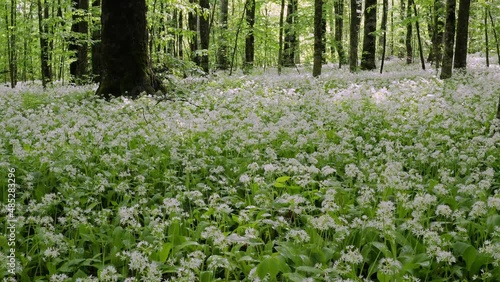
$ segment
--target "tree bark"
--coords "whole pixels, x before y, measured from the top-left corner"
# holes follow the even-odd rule
[[[377,12],[376,10],[377,0],[366,0],[365,3],[366,7],[365,8],[364,31],[363,44],[363,48],[361,62],[361,70],[372,70],[376,68],[375,62],[376,52],[376,37],[374,33],[376,30],[376,22]]]
[[[349,56],[350,72],[356,72],[358,68],[358,53],[359,37],[360,19],[360,15],[359,11],[361,10],[361,1],[355,0],[350,0],[350,14],[351,12],[350,21],[350,49]]]
[[[406,11],[406,17],[407,23],[406,27],[407,27],[405,44],[406,46],[406,63],[410,65],[413,61],[412,37],[412,24],[411,19],[412,15],[411,4],[411,0],[408,0],[408,3]]]
[[[209,44],[210,33],[209,22],[209,16],[208,16],[210,9],[209,0],[200,0],[200,6],[203,10],[203,15],[199,16],[200,36],[200,46],[203,51],[203,53],[200,58],[200,65],[205,73],[209,73],[209,58],[208,54]]]
[[[295,22],[296,22],[296,14],[297,10],[298,0],[288,0],[287,10],[285,31],[284,44],[283,65],[286,67],[295,66],[295,54],[297,42]]]
[[[70,73],[72,77],[72,81],[78,84],[84,84],[88,75],[87,68],[88,70],[88,58],[87,60],[88,48],[87,41],[88,27],[87,16],[85,15],[88,11],[88,0],[76,0],[72,2],[73,23],[71,28],[72,36],[69,46],[69,50],[75,52],[76,60],[70,63]]]
[[[433,26],[432,46],[431,51],[429,57],[430,61],[434,62],[437,71],[439,69],[442,58],[442,47],[444,35],[444,22],[442,17],[443,11],[443,0],[434,0],[434,11]]]
[[[254,37],[255,12],[256,9],[255,4],[255,0],[248,0],[247,4],[246,15],[246,20],[248,28],[248,32],[245,38],[245,63],[244,70],[249,71],[253,68],[254,60],[254,56],[255,52],[254,45],[255,38]]]
[[[43,5],[41,0],[37,0],[38,12],[38,19],[40,38],[40,50],[41,68],[42,82],[43,88],[46,88],[48,84],[50,84],[52,80],[52,73],[50,64],[49,43],[48,39],[47,26],[44,22],[45,17],[44,16],[48,11],[47,7],[47,3],[44,2]]]
[[[191,54],[191,60],[197,64],[199,66],[200,62],[199,57],[197,54],[198,48],[199,50],[198,37],[198,32],[197,15],[195,11],[190,11],[188,15],[188,28],[192,33],[190,37],[189,38],[189,43]],[[195,4],[196,0],[189,0],[190,4]]]
[[[446,9],[445,37],[444,40],[444,51],[443,64],[440,77],[442,79],[446,79],[452,77],[452,70],[454,51],[455,26],[455,16],[456,0],[447,0]]]
[[[470,0],[460,0],[459,6],[456,35],[456,44],[455,49],[454,68],[459,69],[465,72],[466,68],[468,35],[468,26],[470,10]]]
[[[497,36],[495,23],[491,13],[491,10],[488,10],[488,14],[490,19],[491,26],[492,28],[495,41],[496,49],[497,53],[497,57],[498,59],[497,61],[500,65],[500,46],[498,36]]]
[[[101,25],[96,26],[94,25],[91,35],[92,40],[91,53],[92,75],[92,79],[94,83],[99,83],[101,79],[102,67],[102,55],[101,32]],[[97,0],[92,3],[93,10],[92,8],[92,13],[99,14],[99,18],[100,16],[101,0]]]
[[[417,8],[413,0],[410,0],[414,10],[414,14],[417,19],[415,23],[416,25],[417,34],[417,38],[419,50],[420,59],[421,63],[422,69],[425,70],[425,62],[423,53],[423,49],[421,40],[419,23],[418,19],[418,15]]]
[[[7,32],[8,48],[8,58],[9,66],[10,80],[11,88],[15,88],[17,81],[17,76],[18,72],[17,65],[17,59],[16,36],[17,31],[16,26],[16,0],[10,0],[10,23],[8,19],[6,22],[9,27]],[[8,13],[6,10],[6,16]],[[8,16],[5,17],[8,18]]]
[[[321,75],[323,51],[322,49],[323,45],[322,31],[323,29],[322,25],[323,21],[323,0],[315,0],[314,3],[314,50],[313,67],[313,71],[312,75],[315,77]]]
[[[220,29],[221,31],[219,39],[218,60],[218,68],[222,70],[227,70],[229,66],[228,55],[227,57],[228,47],[227,41],[228,23],[228,6],[229,0],[221,0],[220,14],[221,16]]]
[[[488,14],[488,7],[485,7],[484,10],[484,24],[485,42],[485,50],[486,62],[486,66],[489,67],[489,47],[488,28],[487,22]]]
[[[382,23],[381,27],[383,32],[382,47],[382,57],[381,62],[380,73],[383,73],[383,69],[385,60],[386,49],[387,35],[387,30],[386,32],[387,26],[387,16],[388,4],[388,0],[383,0],[383,10]]]
[[[102,80],[96,94],[104,98],[109,99],[113,96],[127,96],[132,98],[136,98],[143,92],[150,94],[160,91],[165,91],[161,81],[153,74],[148,56],[148,49],[146,14],[147,8],[145,0],[132,0],[125,3],[120,0],[103,0],[102,5],[102,36],[103,66],[103,75]]]
[[[339,60],[339,68],[341,68],[343,64],[347,64],[347,59],[345,55],[342,39],[343,37],[343,26],[344,21],[343,17],[344,11],[344,1],[342,0],[336,0],[334,4],[335,4],[335,36],[334,34],[335,42],[335,48],[336,48]]]
[[[279,37],[278,42],[279,40],[278,60],[278,66],[277,71],[280,76],[283,64],[283,34],[284,16],[284,12],[285,0],[281,0],[280,16],[279,21]]]

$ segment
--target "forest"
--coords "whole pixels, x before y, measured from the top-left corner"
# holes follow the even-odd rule
[[[6,0],[0,6],[0,278],[4,281],[97,282],[135,281],[202,282],[223,281],[282,282],[357,281],[500,281],[500,75],[499,28],[500,4],[498,0],[58,0]]]

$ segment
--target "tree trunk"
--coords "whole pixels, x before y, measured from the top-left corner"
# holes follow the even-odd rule
[[[281,73],[282,68],[283,64],[283,32],[284,16],[284,12],[285,0],[281,0],[280,16],[279,23],[279,37],[278,42],[279,40],[278,60],[278,75],[282,74]]]
[[[197,54],[198,46],[198,32],[197,15],[195,11],[190,11],[188,15],[188,27],[192,34],[189,39],[189,43],[191,54],[191,60],[197,64],[198,65],[200,64],[199,57]],[[192,4],[195,4],[195,0],[188,1]]]
[[[488,14],[488,7],[485,7],[484,10],[484,24],[485,42],[485,50],[486,62],[486,66],[489,67],[489,47],[488,28],[487,22]]]
[[[153,74],[147,52],[147,33],[146,14],[147,8],[145,0],[138,0],[130,1],[125,4],[120,0],[103,0],[102,5],[102,40],[103,62],[103,75],[102,80],[96,94],[109,100],[113,96],[128,96],[136,99],[143,92],[152,94],[158,91],[165,91],[161,81]]]
[[[209,0],[200,0],[200,6],[203,10],[203,15],[199,16],[200,36],[200,46],[203,51],[200,60],[200,65],[204,72],[208,74],[209,72],[209,58],[208,54],[209,44],[210,31],[209,24],[209,18],[208,14],[210,9]]]
[[[221,4],[220,11],[221,19],[220,26],[221,32],[219,40],[218,59],[218,68],[222,70],[227,70],[229,66],[228,55],[227,57],[228,47],[227,41],[228,25],[228,6],[229,0],[221,0]]]
[[[339,60],[339,68],[341,68],[343,64],[347,64],[347,58],[346,58],[343,46],[342,37],[343,39],[343,23],[344,5],[344,1],[342,0],[336,0],[335,3],[335,48],[336,48]]]
[[[455,16],[456,0],[447,0],[446,9],[445,37],[444,40],[444,51],[443,64],[441,73],[440,78],[445,79],[452,77],[452,70],[454,51],[455,26]]]
[[[387,35],[387,30],[386,32],[387,26],[387,16],[388,4],[388,0],[383,0],[383,11],[382,22],[381,27],[383,32],[382,47],[382,57],[381,62],[380,73],[383,73],[383,69],[385,60],[386,49]]]
[[[321,41],[322,47],[321,45],[322,55],[322,64],[326,64],[327,63],[326,58],[326,54],[327,40],[326,36],[327,24],[326,16],[325,3],[322,4],[323,9],[321,17]]]
[[[460,0],[459,5],[458,17],[457,21],[456,40],[455,54],[454,63],[454,68],[459,69],[465,71],[466,68],[468,35],[468,26],[470,10],[470,0]]]
[[[245,63],[244,70],[249,71],[253,68],[255,48],[254,50],[254,40],[255,42],[254,34],[255,12],[256,9],[255,4],[255,0],[248,0],[247,4],[246,15],[246,20],[248,29],[248,33],[246,34],[245,43]]]
[[[415,16],[417,18],[416,22],[417,38],[419,50],[420,59],[421,63],[422,69],[425,70],[425,62],[423,52],[422,44],[421,40],[419,23],[418,18],[418,14],[416,6],[413,0],[410,0],[411,3],[413,7]]]
[[[500,63],[500,46],[498,38],[496,31],[496,28],[494,20],[491,13],[491,10],[488,10],[488,14],[490,19],[491,26],[492,28],[495,41],[496,49],[497,53],[497,57],[498,59],[497,61],[499,65]]]
[[[49,83],[50,84],[52,80],[52,75],[50,63],[49,46],[49,42],[47,38],[48,37],[47,30],[47,26],[44,22],[44,15],[47,10],[47,3],[44,2],[43,5],[41,0],[37,0],[38,12],[38,19],[40,38],[40,52],[41,66],[42,84],[45,89]]]
[[[72,33],[72,37],[70,41],[69,50],[75,52],[76,56],[76,60],[70,63],[70,73],[72,77],[72,81],[78,84],[82,84],[86,83],[88,63],[87,57],[88,49],[87,41],[88,27],[87,17],[86,15],[88,11],[88,0],[72,1],[73,7],[72,15],[73,21],[71,29]]]
[[[406,63],[410,65],[413,61],[412,39],[412,24],[411,20],[410,20],[412,16],[411,6],[411,0],[408,0],[408,3],[406,11],[406,18],[408,22],[407,23],[406,28],[407,26],[405,45],[406,43]]]
[[[350,72],[356,72],[358,68],[358,53],[359,37],[360,19],[360,15],[359,11],[361,10],[361,1],[354,0],[350,0],[350,10],[351,8],[350,15],[350,49],[349,56]]]
[[[323,45],[322,30],[323,32],[323,0],[314,0],[314,54],[313,67],[313,71],[312,75],[315,77],[321,75],[323,51],[322,49]]]
[[[101,25],[93,25],[92,35],[91,33],[92,38],[91,55],[92,70],[93,82],[99,83],[101,79],[102,67],[102,55],[101,32]],[[97,0],[92,3],[93,8],[92,12],[100,15],[101,1]]]
[[[296,29],[295,25],[298,0],[289,0],[288,2],[287,11],[285,31],[284,44],[283,65],[286,67],[295,66],[295,49],[297,44]]]
[[[17,81],[17,72],[18,74],[17,65],[17,59],[16,36],[17,31],[16,24],[16,0],[10,0],[10,23],[7,19],[7,24],[9,27],[7,32],[8,48],[8,56],[9,66],[10,80],[11,88],[15,88]],[[6,10],[6,16],[8,13]]]
[[[366,0],[365,5],[364,31],[363,44],[363,48],[361,60],[361,70],[372,70],[376,68],[375,62],[376,52],[376,35],[375,37],[377,12],[376,10],[377,0]]]
[[[178,58],[182,59],[183,57],[183,37],[182,33],[183,29],[183,14],[182,10],[179,10],[179,14],[177,24],[177,31],[178,35],[177,44],[178,45],[177,50],[177,54]]]
[[[433,30],[431,54],[429,57],[430,61],[434,62],[437,71],[439,69],[442,58],[442,47],[444,35],[444,22],[442,17],[443,11],[443,0],[434,0],[434,7]]]

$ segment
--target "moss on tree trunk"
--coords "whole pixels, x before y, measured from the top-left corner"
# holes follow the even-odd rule
[[[145,0],[133,0],[124,2],[119,0],[103,0],[102,5],[102,60],[103,74],[101,82],[96,94],[107,99],[112,97],[125,96],[136,98],[143,92],[150,94],[165,90],[160,80],[153,74],[149,60],[147,50],[146,7]]]

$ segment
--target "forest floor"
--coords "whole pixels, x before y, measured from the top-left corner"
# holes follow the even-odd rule
[[[309,71],[289,69],[280,77],[270,71],[259,74],[180,79],[174,83],[182,98],[161,102],[146,96],[133,101],[119,98],[108,102],[93,98],[94,86],[77,87],[61,86],[42,91],[39,86],[22,86],[15,89],[0,88],[0,211],[5,233],[0,236],[0,277],[12,277],[11,270],[21,281],[302,281],[500,281],[500,123],[494,120],[500,93],[500,69],[497,64],[485,68],[482,59],[471,57],[467,74],[457,74],[445,82],[436,78],[435,70],[420,71],[417,64],[407,66],[398,60],[388,62],[386,73],[370,72],[351,73],[326,65],[319,79],[312,78]],[[14,255],[17,263],[14,270],[9,263]]]

